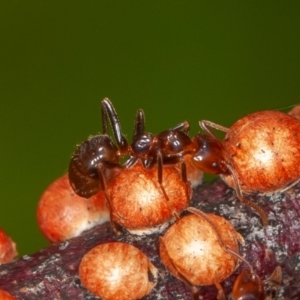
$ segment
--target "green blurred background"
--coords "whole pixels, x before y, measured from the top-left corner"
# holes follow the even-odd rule
[[[37,228],[35,215],[37,202],[44,189],[56,178],[66,172],[69,159],[76,144],[101,130],[100,113],[100,100],[109,96],[117,110],[124,130],[131,138],[134,116],[137,108],[143,108],[146,113],[148,130],[156,133],[187,119],[192,125],[191,135],[198,131],[198,120],[206,119],[228,126],[244,115],[256,111],[268,109],[284,109],[300,101],[300,38],[300,1],[160,1],[12,1],[1,1],[0,8],[0,106],[1,124],[0,129],[1,145],[0,149],[1,193],[0,225],[17,243],[20,254],[29,254],[48,244]]]

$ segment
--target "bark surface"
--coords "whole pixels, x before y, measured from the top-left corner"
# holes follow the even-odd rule
[[[256,195],[249,198],[263,208],[268,216],[269,224],[268,228],[263,228],[260,219],[254,211],[237,200],[234,191],[223,182],[218,180],[212,183],[206,183],[199,186],[194,190],[191,205],[200,209],[205,212],[215,213],[228,219],[240,234],[244,237],[246,244],[241,248],[241,252],[263,279],[267,278],[278,265],[282,267],[283,275],[283,281],[275,299],[300,299],[300,287],[299,283],[300,271],[300,183],[282,194],[273,195],[269,197]],[[119,236],[114,235],[108,223],[89,230],[80,236],[59,244],[54,244],[31,255],[24,256],[11,263],[0,266],[0,288],[9,292],[18,299],[31,300],[39,299],[90,300],[99,299],[83,287],[78,276],[78,266],[84,254],[98,244],[111,241],[127,242],[137,247],[145,253],[159,270],[159,276],[157,285],[148,296],[144,297],[145,300],[157,300],[164,299],[175,300],[193,298],[190,289],[171,275],[166,270],[160,262],[158,254],[158,234],[147,236],[134,236],[125,231]],[[216,300],[217,291],[214,286],[200,287],[200,299]],[[229,278],[222,283],[226,294],[230,297],[233,282],[243,267],[243,263]],[[269,291],[269,295],[271,300],[273,291]]]

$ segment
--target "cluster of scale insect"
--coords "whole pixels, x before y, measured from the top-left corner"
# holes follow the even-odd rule
[[[123,227],[136,233],[145,234],[149,226],[158,230],[165,230],[169,223],[175,222],[167,231],[175,231],[175,241],[183,211],[189,211],[194,219],[205,223],[213,241],[218,251],[223,251],[221,255],[231,257],[233,262],[231,266],[220,266],[216,260],[216,268],[232,268],[224,273],[224,277],[215,275],[211,269],[197,271],[205,277],[203,283],[194,273],[189,275],[184,266],[177,262],[171,246],[168,245],[168,239],[163,234],[160,240],[160,250],[165,266],[172,274],[192,289],[195,300],[198,292],[198,286],[210,284],[215,284],[218,290],[218,299],[225,298],[220,282],[230,275],[242,262],[246,267],[234,284],[232,296],[234,300],[242,300],[252,296],[256,299],[267,299],[264,290],[264,281],[258,277],[250,263],[239,254],[238,242],[243,243],[243,239],[230,224],[231,236],[223,236],[220,223],[228,224],[225,219],[207,214],[188,205],[191,194],[191,173],[198,175],[204,172],[220,175],[225,182],[234,189],[239,200],[253,209],[258,216],[257,222],[262,222],[261,231],[253,233],[262,240],[268,225],[268,212],[247,198],[247,193],[271,193],[286,189],[299,181],[300,171],[296,166],[300,158],[300,122],[295,118],[280,112],[268,111],[251,114],[239,120],[229,129],[206,120],[198,122],[203,132],[189,137],[189,125],[186,121],[158,134],[153,134],[145,131],[145,118],[143,110],[139,109],[136,114],[133,137],[130,144],[123,133],[115,108],[107,98],[101,102],[102,114],[102,133],[89,139],[78,145],[70,161],[68,174],[71,187],[78,196],[90,199],[101,192],[105,197],[110,216],[110,223],[116,235],[120,234]],[[151,215],[156,214],[155,209],[165,211],[159,214],[163,216],[151,221],[145,216],[146,223],[136,222],[140,215],[149,210]],[[280,286],[281,276],[280,269],[276,268],[267,281]],[[147,197],[152,201],[157,198],[160,193],[160,204],[150,208],[141,206]],[[226,133],[224,140],[220,142],[211,129],[221,130]],[[173,195],[180,190],[181,203],[174,202]],[[109,123],[112,127],[113,137],[109,136]],[[197,249],[186,249],[190,251],[197,256]],[[131,213],[137,205],[137,216]],[[232,207],[228,214],[236,214]],[[201,233],[194,239],[202,240]],[[129,198],[134,200],[140,202],[129,202]],[[194,228],[186,228],[184,233]],[[209,281],[206,276],[213,276]]]

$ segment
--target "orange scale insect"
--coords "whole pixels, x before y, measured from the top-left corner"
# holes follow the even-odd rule
[[[225,299],[224,293],[220,283],[233,273],[239,264],[239,257],[231,253],[239,253],[239,242],[244,243],[243,237],[237,232],[228,221],[221,217],[213,214],[206,214],[194,208],[191,207],[187,209],[194,214],[185,216],[174,223],[164,234],[160,241],[160,256],[163,263],[170,272],[176,277],[190,286],[195,294],[197,293],[197,286],[214,285],[218,288],[218,299]],[[230,253],[227,249],[231,249]]]

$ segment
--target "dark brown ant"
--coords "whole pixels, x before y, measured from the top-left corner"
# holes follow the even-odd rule
[[[102,134],[90,137],[88,140],[78,145],[71,159],[68,172],[70,183],[75,193],[84,198],[88,198],[102,190],[106,191],[107,184],[119,172],[125,168],[130,168],[140,159],[145,168],[151,168],[154,164],[158,163],[158,181],[161,189],[166,199],[169,200],[162,183],[162,173],[163,165],[167,163],[172,164],[179,162],[178,156],[171,156],[173,152],[180,152],[172,149],[172,144],[177,145],[178,143],[176,136],[181,136],[181,151],[183,137],[190,141],[188,135],[183,132],[188,132],[189,126],[187,122],[182,123],[170,130],[155,136],[144,131],[145,123],[144,112],[138,109],[134,129],[133,143],[129,145],[123,133],[115,110],[111,102],[106,98],[101,102],[102,114]],[[110,122],[112,128],[115,141],[108,135],[108,123]],[[121,159],[127,155],[128,157],[124,164],[119,163]],[[182,167],[183,180],[186,181],[186,172]],[[109,197],[106,195],[109,207],[111,208]],[[173,211],[173,215],[178,218],[177,212]],[[173,143],[169,142],[173,137]],[[110,208],[110,213],[112,218],[112,212]],[[187,186],[187,196],[188,194],[188,184]],[[112,222],[113,229],[115,228]]]
[[[136,116],[132,143],[129,145],[123,133],[115,110],[109,99],[105,98],[102,102],[102,134],[90,137],[89,139],[78,146],[71,159],[69,167],[69,175],[70,183],[76,193],[81,196],[87,198],[95,194],[101,190],[106,190],[107,182],[113,177],[115,172],[119,172],[124,168],[132,167],[139,159],[145,168],[150,168],[157,164],[158,166],[158,181],[167,201],[168,197],[162,185],[163,179],[163,167],[167,165],[180,164],[181,168],[182,180],[187,181],[186,166],[184,158],[189,154],[191,157],[191,163],[197,168],[205,172],[213,174],[232,175],[235,183],[236,192],[239,199],[253,208],[259,213],[265,225],[267,218],[264,212],[259,206],[244,198],[233,168],[225,161],[225,152],[223,144],[208,128],[208,126],[216,128],[226,132],[228,129],[219,125],[206,121],[201,121],[200,125],[206,134],[197,134],[191,139],[189,136],[189,123],[185,121],[170,129],[155,135],[145,132],[145,118],[143,110],[139,109]],[[108,121],[110,121],[116,143],[108,136]],[[128,156],[124,164],[120,164],[120,159],[126,156]]]
[[[240,200],[255,209],[262,218],[264,225],[267,225],[267,218],[264,212],[259,206],[245,198],[244,198],[234,170],[225,160],[225,151],[223,145],[207,126],[227,132],[229,129],[208,121],[200,121],[201,129],[208,134],[197,134],[191,139],[189,136],[189,123],[185,121],[170,129],[155,135],[145,132],[145,119],[143,110],[139,109],[136,118],[134,135],[132,144],[130,146],[129,157],[125,164],[126,168],[132,165],[140,158],[145,168],[151,168],[154,164],[158,163],[158,180],[164,192],[162,185],[163,177],[162,171],[164,165],[176,164],[180,163],[181,166],[182,180],[187,181],[186,167],[184,159],[186,155],[191,155],[191,162],[193,166],[205,172],[212,174],[232,175],[235,185],[237,196]]]

